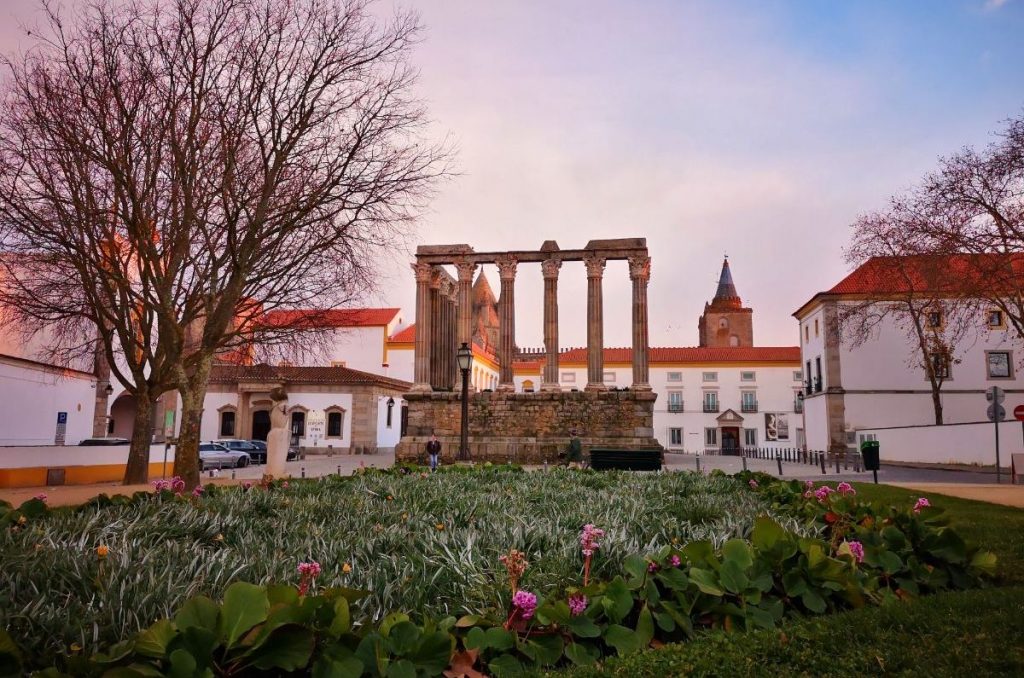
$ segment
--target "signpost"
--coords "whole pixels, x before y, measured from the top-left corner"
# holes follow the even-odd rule
[[[57,412],[57,422],[55,436],[55,445],[62,446],[65,444],[66,429],[68,416],[67,412]]]
[[[1019,405],[1013,409],[1013,414],[1015,418],[1022,423],[1022,439],[1024,439],[1024,405]],[[1015,482],[1011,476],[1011,483]]]
[[[987,401],[991,403],[987,409],[987,415],[990,421],[993,421],[995,428],[995,444],[997,484],[1001,484],[1000,452],[999,447],[999,422],[1005,420],[1006,416],[1005,408],[1001,404],[1005,399],[1005,394],[1001,388],[993,386],[986,390],[985,396]],[[1014,412],[1017,417],[1017,410],[1023,408],[1017,407]]]

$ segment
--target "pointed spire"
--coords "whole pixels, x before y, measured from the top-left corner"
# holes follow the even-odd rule
[[[716,293],[713,302],[718,301],[739,301],[739,296],[732,278],[728,260],[728,255],[725,255]]]

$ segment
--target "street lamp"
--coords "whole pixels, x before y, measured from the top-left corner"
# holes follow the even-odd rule
[[[387,413],[386,424],[387,428],[392,428],[392,414],[395,401],[393,397],[389,397],[386,402],[387,408]]]
[[[468,445],[468,387],[469,373],[472,365],[473,357],[472,351],[466,342],[463,342],[456,355],[458,366],[462,373],[462,413],[460,447],[458,458],[461,461],[468,461],[470,457]]]

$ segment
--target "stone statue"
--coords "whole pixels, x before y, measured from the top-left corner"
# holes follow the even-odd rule
[[[270,395],[273,405],[270,411],[271,428],[267,440],[267,466],[266,473],[275,478],[285,477],[285,466],[290,440],[290,433],[288,425],[287,400],[288,396],[282,385],[271,390]]]

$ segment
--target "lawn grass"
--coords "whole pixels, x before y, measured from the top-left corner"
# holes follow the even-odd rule
[[[947,592],[878,608],[865,608],[826,617],[792,621],[775,630],[746,633],[712,632],[698,635],[694,640],[608,661],[602,666],[561,672],[556,675],[584,678],[595,676],[851,676],[855,675],[1018,676],[1024,673],[1024,510],[884,485],[857,483],[860,496],[874,503],[910,505],[920,496],[927,496],[932,504],[947,509],[954,524],[970,539],[997,554],[999,578],[995,587],[971,591]]]

